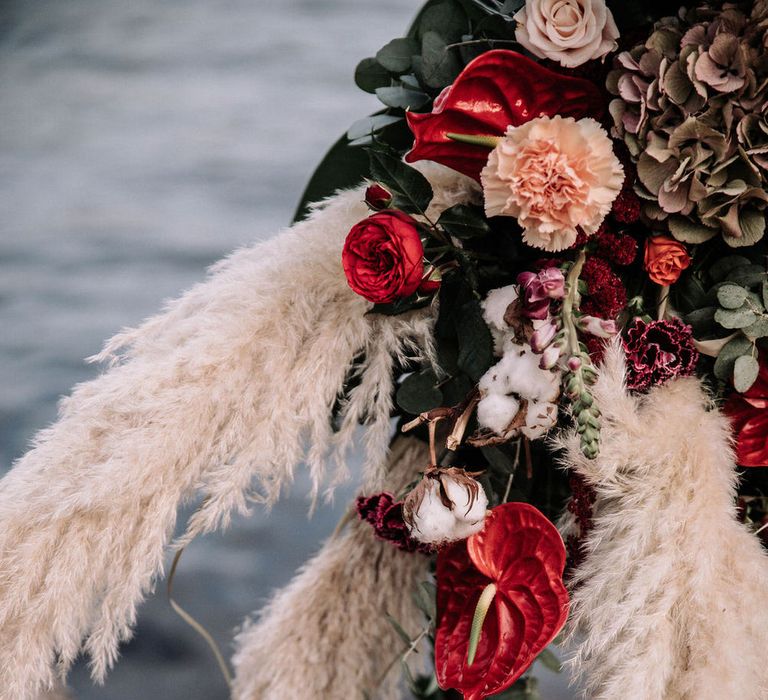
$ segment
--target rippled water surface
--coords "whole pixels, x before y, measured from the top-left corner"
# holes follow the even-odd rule
[[[98,351],[104,338],[156,311],[164,298],[173,297],[202,277],[205,267],[235,247],[271,235],[288,222],[306,180],[327,147],[350,122],[376,108],[376,100],[356,90],[351,76],[356,62],[404,30],[418,6],[410,0],[280,0],[129,0],[14,0],[0,4],[0,469],[8,467],[24,450],[34,432],[54,419],[57,399],[74,383],[95,376],[96,370],[81,359]],[[310,522],[307,518],[306,482],[300,478],[291,494],[269,514],[257,511],[250,519],[239,519],[228,533],[197,540],[185,554],[175,588],[178,599],[205,623],[228,653],[233,629],[301,564],[332,529],[352,488],[339,494],[338,506],[321,509]],[[227,694],[204,643],[170,611],[162,593],[142,606],[137,633],[104,688],[92,687],[82,667],[71,678],[76,698],[132,700],[142,696],[178,700],[211,700]]]

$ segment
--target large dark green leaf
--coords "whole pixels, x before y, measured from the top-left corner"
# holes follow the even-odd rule
[[[393,206],[409,213],[421,213],[425,211],[431,201],[433,194],[432,188],[428,181],[420,172],[404,163],[396,153],[379,149],[372,149],[368,151],[370,156],[370,171],[372,178],[386,187],[393,195]]]
[[[487,235],[490,229],[480,207],[459,204],[444,210],[440,216],[437,223],[451,235],[461,239],[467,239]]]
[[[673,303],[676,309],[684,313],[688,313],[692,311],[703,307],[707,305],[707,299],[706,290],[700,278],[695,274],[690,271],[686,271],[672,288],[671,293]]]
[[[493,363],[493,344],[490,332],[484,321],[479,303],[474,299],[461,305],[456,311],[456,316],[455,320],[459,342],[458,367],[474,381],[478,381]]]
[[[435,89],[439,89],[451,84],[461,71],[462,65],[456,51],[447,48],[446,41],[437,33],[433,31],[428,31],[423,35],[422,42],[421,60],[418,65],[421,79],[428,86]]]
[[[407,72],[411,66],[413,56],[419,54],[419,46],[417,42],[409,38],[398,38],[392,40],[376,53],[376,58],[377,62],[390,72],[398,74]]]
[[[410,414],[416,415],[440,406],[442,402],[442,392],[437,388],[438,380],[431,368],[407,376],[397,390],[396,401],[399,407],[404,411]]]

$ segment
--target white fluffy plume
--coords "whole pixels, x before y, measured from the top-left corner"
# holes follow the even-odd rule
[[[246,510],[249,497],[271,503],[301,461],[306,461],[318,493],[330,452],[338,453],[330,485],[345,478],[343,454],[360,419],[368,423],[366,475],[370,484],[380,481],[389,441],[394,362],[423,361],[430,351],[432,316],[429,310],[393,317],[366,314],[371,306],[348,288],[339,257],[348,229],[367,215],[361,190],[337,194],[304,221],[271,240],[239,251],[213,268],[211,276],[140,327],[117,334],[97,359],[112,361],[111,369],[98,378],[79,386],[62,402],[58,422],[38,435],[32,448],[0,482],[0,700],[26,700],[64,674],[81,651],[90,654],[94,678],[101,680],[117,656],[119,642],[129,637],[139,602],[161,572],[166,545],[175,525],[177,508],[185,499],[200,498],[203,504],[188,525],[188,537],[227,524],[232,510]],[[471,187],[440,172],[436,182],[436,207],[467,200]],[[346,397],[339,395],[351,371],[359,379]],[[334,432],[330,415],[335,405],[341,412]]]
[[[596,490],[594,528],[585,539],[586,558],[574,575],[570,628],[577,651],[569,663],[573,672],[584,677],[590,700],[723,700],[763,700],[768,697],[768,667],[765,656],[768,645],[768,560],[757,539],[735,517],[736,476],[728,422],[712,404],[696,378],[680,378],[641,397],[630,397],[624,389],[624,359],[616,344],[608,352],[595,392],[603,417],[601,453],[595,461],[584,458],[573,435],[566,443],[568,465],[578,470]]]
[[[376,540],[371,526],[356,521],[343,534],[329,540],[315,557],[305,565],[289,585],[277,593],[256,622],[248,623],[236,640],[234,700],[284,700],[288,698],[371,698],[397,700],[401,669],[397,660],[405,645],[386,618],[388,613],[415,637],[419,631],[416,627],[421,616],[413,601],[413,593],[420,582],[428,578],[428,559],[421,554],[401,552],[392,544]],[[398,493],[429,461],[427,446],[410,438],[400,438],[394,446],[385,485],[388,490]]]

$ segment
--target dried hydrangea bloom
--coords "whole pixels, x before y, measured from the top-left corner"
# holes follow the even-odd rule
[[[590,118],[578,120],[557,116],[534,119],[518,127],[509,127],[504,137],[492,152],[481,176],[485,199],[485,211],[488,216],[514,216],[523,229],[523,240],[530,246],[553,252],[565,249],[573,245],[580,230],[589,236],[598,230],[621,189],[624,178],[622,166],[614,153],[610,139],[599,123]]]

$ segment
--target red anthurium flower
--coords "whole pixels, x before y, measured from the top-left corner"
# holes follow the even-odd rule
[[[738,464],[747,467],[768,467],[768,355],[760,354],[760,368],[757,380],[744,394],[735,393],[725,405],[725,413],[731,418],[737,440],[736,455]]]
[[[437,567],[437,630],[435,649],[437,679],[441,687],[458,689],[467,700],[480,700],[504,690],[523,674],[564,625],[568,611],[568,595],[562,581],[566,555],[563,542],[555,526],[533,506],[522,503],[507,503],[492,509],[480,533],[439,551]],[[476,648],[470,651],[470,636],[479,601],[487,604],[491,597],[488,613],[483,622]]]
[[[488,161],[489,148],[454,141],[447,137],[448,133],[467,135],[503,136],[508,126],[518,126],[536,117],[561,115],[578,119],[589,116],[599,119],[604,112],[604,99],[596,85],[586,80],[559,74],[513,51],[507,50],[494,50],[484,53],[469,63],[451,86],[436,99],[432,114],[407,113],[408,123],[415,136],[414,146],[404,159],[409,162],[432,160],[479,180],[479,173]]]

